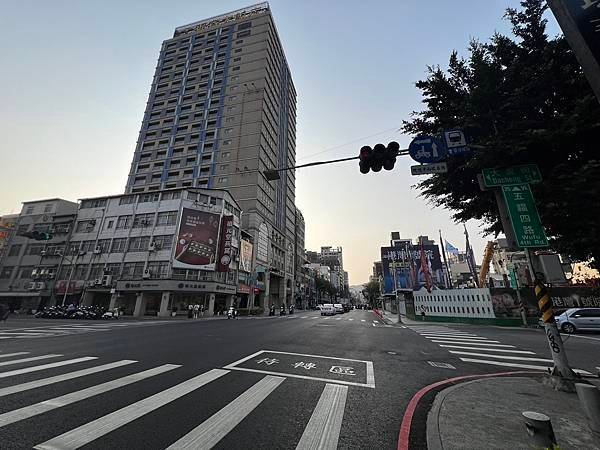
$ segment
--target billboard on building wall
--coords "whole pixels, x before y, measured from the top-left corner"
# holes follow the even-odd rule
[[[381,258],[383,269],[383,288],[384,294],[393,294],[395,290],[402,289],[413,289],[417,290],[426,285],[426,278],[421,266],[421,245],[407,245],[399,247],[381,247]],[[426,263],[435,285],[439,285],[444,283],[443,269],[439,249],[437,245],[423,245]]]
[[[173,263],[173,268],[182,268],[208,270],[215,270],[219,237],[219,233],[221,216],[222,215],[183,207],[177,233],[177,240]]]
[[[251,272],[253,246],[250,242],[245,240],[241,240],[240,247],[240,259],[239,266],[241,271],[247,272]]]

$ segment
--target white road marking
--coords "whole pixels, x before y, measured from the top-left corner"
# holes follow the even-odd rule
[[[522,364],[505,362],[501,361],[483,360],[467,358],[460,358],[462,361],[502,366],[523,368],[537,370],[546,371],[551,368],[553,367]],[[590,373],[584,370],[578,369],[573,369],[574,372],[587,375],[591,375]]]
[[[350,321],[351,321],[355,320],[352,318],[347,319]]]
[[[376,320],[373,320],[373,323],[380,323]]]
[[[496,347],[514,348],[516,347],[512,345],[500,344],[496,344],[484,342],[459,341],[439,340],[432,340],[431,342],[437,343],[452,344],[457,344],[478,345]],[[484,348],[486,347],[481,347]]]
[[[80,401],[145,379],[174,369],[181,366],[178,365],[166,364],[161,366],[130,375],[87,388],[67,394],[48,400],[14,410],[0,415],[0,427],[4,426]]]
[[[476,335],[469,333],[460,333],[440,332],[428,332],[426,333],[417,333],[423,336],[465,336],[475,337]]]
[[[337,449],[338,443],[346,402],[348,387],[331,384],[326,384],[324,389],[298,444],[295,450],[333,450]]]
[[[303,316],[300,318],[304,319],[308,318],[308,316]]]
[[[366,322],[366,320],[365,319],[361,319],[361,322]]]
[[[5,358],[14,356],[18,356],[28,354],[31,352],[14,352],[16,353],[0,354],[0,358]]]
[[[284,377],[270,376],[266,376],[238,397],[180,439],[167,448],[170,449],[209,449],[213,447],[230,432],[249,414],[279,386],[285,379]]]
[[[123,366],[137,362],[133,360],[122,360],[115,362],[106,364],[90,368],[64,374],[43,379],[33,381],[0,389],[0,397],[18,392],[22,392],[28,390],[76,378]]]
[[[495,340],[491,340],[484,338],[466,338],[458,337],[454,338],[446,337],[425,337],[428,339],[440,339],[452,341],[458,340],[462,341],[475,342],[484,342],[499,343],[500,341]]]
[[[460,354],[465,355],[487,357],[492,358],[512,360],[532,361],[543,362],[548,362],[552,363],[554,361],[551,359],[539,358],[535,358],[519,356],[497,355],[488,354],[482,353],[466,352],[462,351],[455,351],[451,350],[448,352],[455,354]]]
[[[81,357],[78,358],[46,364],[38,366],[29,367],[5,372],[0,372],[0,378],[5,378],[11,376],[43,370],[77,363],[97,359],[97,357]]]
[[[36,446],[34,448],[47,450],[51,449],[62,450],[79,448],[125,425],[130,422],[151,412],[191,392],[228,373],[228,370],[215,369],[185,381],[175,386],[127,406],[114,412],[76,428]]]
[[[469,350],[473,350],[480,351],[485,349],[486,351],[501,352],[509,353],[526,354],[535,355],[535,353],[531,351],[501,349],[482,347],[470,347],[455,345],[440,345],[440,347],[455,348]]]
[[[373,328],[374,327],[376,327],[378,326],[374,323],[372,323]]]
[[[23,363],[41,360],[45,359],[49,359],[64,356],[61,354],[47,354],[49,355],[45,355],[25,358],[0,362],[0,366],[4,366]]]
[[[336,320],[341,320],[341,318],[336,318]]]

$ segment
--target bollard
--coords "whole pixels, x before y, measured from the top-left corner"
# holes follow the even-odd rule
[[[557,444],[550,418],[545,414],[529,411],[527,411],[522,413],[525,423],[526,428],[532,444],[537,448],[552,448]]]
[[[596,439],[600,442],[600,389],[599,389],[592,385],[583,383],[576,383],[575,386],[577,394],[587,418],[589,427]]]

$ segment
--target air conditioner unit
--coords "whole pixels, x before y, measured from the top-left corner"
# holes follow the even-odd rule
[[[95,279],[94,281],[94,285],[101,285],[102,283],[102,279],[98,278],[100,279]]]
[[[148,249],[150,251],[155,251],[157,248],[157,243],[155,241],[151,241],[153,242],[150,242]]]
[[[87,281],[86,284],[87,287],[91,287],[95,286],[96,280],[90,280],[92,281]]]
[[[100,246],[96,246],[93,251],[93,254],[101,254],[102,252],[102,248]]]
[[[47,254],[46,250],[41,250],[40,252],[40,256],[45,256]]]
[[[45,273],[45,278],[51,279],[55,278],[55,272],[51,271],[47,271],[46,275]]]
[[[143,278],[148,279],[146,278],[151,278],[151,271],[149,269],[145,269],[143,273]]]
[[[37,285],[37,283],[35,282],[30,282],[26,284],[25,287],[28,290],[35,290]]]
[[[38,278],[41,275],[41,271],[37,269],[33,269],[31,273],[31,278],[34,279]]]
[[[43,282],[37,282],[36,289],[38,290],[42,290],[46,289],[46,284]]]
[[[111,286],[112,282],[112,276],[110,275],[104,275],[102,278],[102,285],[105,286]]]

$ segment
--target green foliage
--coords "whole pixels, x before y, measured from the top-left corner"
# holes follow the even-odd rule
[[[412,135],[437,133],[444,129],[459,127],[464,129],[473,142],[486,148],[476,150],[471,157],[454,157],[448,163],[448,173],[434,175],[416,185],[432,204],[452,210],[455,221],[461,222],[471,219],[483,220],[487,233],[499,234],[502,230],[493,193],[480,191],[476,178],[483,168],[498,168],[521,164],[537,164],[542,172],[543,182],[532,187],[542,221],[555,249],[575,260],[585,261],[593,258],[597,268],[600,264],[600,158],[597,151],[600,138],[600,106],[585,78],[581,68],[563,36],[549,38],[546,33],[546,21],[542,18],[546,8],[544,0],[522,0],[520,10],[508,9],[504,17],[512,23],[513,37],[496,33],[485,43],[473,39],[468,48],[468,56],[463,58],[455,51],[450,55],[448,69],[430,65],[427,78],[415,84],[423,93],[426,109],[413,113],[411,119],[403,123],[403,131]]]

